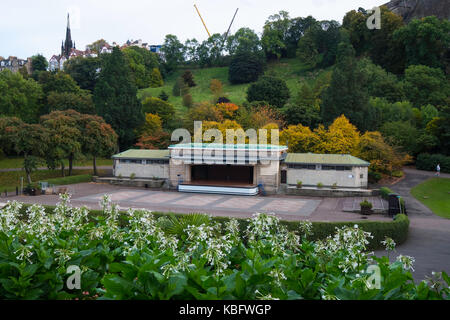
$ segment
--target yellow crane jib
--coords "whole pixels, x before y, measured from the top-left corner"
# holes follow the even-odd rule
[[[205,29],[208,34],[209,37],[211,37],[210,33],[200,13],[195,3],[194,6],[202,22]]]

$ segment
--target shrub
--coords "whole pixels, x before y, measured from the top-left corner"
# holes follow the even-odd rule
[[[332,189],[337,189],[338,187],[337,183],[335,183],[332,185]]]
[[[163,90],[158,97],[160,99],[164,101],[168,101],[169,97],[167,93]]]
[[[177,97],[181,95],[182,88],[185,86],[183,79],[180,76],[175,82],[175,83],[172,90],[172,94]]]
[[[317,184],[318,189],[319,188],[323,188],[324,186],[324,184],[320,182],[318,183]]]
[[[394,191],[387,187],[381,187],[380,190],[381,197],[385,199],[386,201],[388,198],[389,194],[391,194],[395,193]]]
[[[371,202],[369,202],[366,198],[364,201],[360,202],[360,207],[363,208],[367,208],[372,209],[373,206]]]
[[[173,105],[169,103],[158,98],[152,97],[148,98],[146,98],[142,103],[142,112],[144,113],[148,113],[155,114],[159,116],[163,122],[165,124],[171,120],[175,114],[175,109]]]
[[[269,105],[281,108],[285,105],[290,97],[290,93],[285,81],[281,79],[274,77],[268,76],[264,76],[259,80],[248,88],[247,95],[247,99],[249,102],[258,101],[266,101]]]
[[[215,98],[217,99],[222,95],[223,91],[223,86],[221,81],[217,79],[212,79],[210,83],[210,89]]]
[[[450,157],[440,154],[429,154],[423,153],[425,154],[420,154],[417,156],[416,163],[416,168],[420,170],[433,171],[437,170],[436,169],[437,164],[440,164],[441,170],[441,172],[446,173],[450,173]]]
[[[130,176],[130,180],[134,180],[136,176],[135,172],[134,174],[133,172]]]
[[[301,188],[302,186],[302,181],[297,181],[297,188]]]
[[[404,173],[403,172],[399,170],[396,170],[392,172],[391,175],[393,177],[400,178],[404,176]]]
[[[375,171],[369,170],[368,175],[368,179],[370,183],[377,183],[382,177],[381,173]]]
[[[241,52],[233,56],[230,63],[229,68],[229,72],[228,76],[229,80],[232,84],[237,84],[248,83],[252,82],[257,81],[260,75],[263,74],[263,59],[256,55],[252,53],[245,52]]]
[[[184,84],[185,84],[189,87],[195,87],[196,85],[195,80],[194,82],[194,77],[191,71],[190,70],[186,70],[183,74],[182,77]]]
[[[187,107],[191,107],[193,104],[193,99],[191,94],[190,93],[186,93],[188,94],[183,95],[182,102],[183,102],[183,106]]]
[[[226,97],[219,97],[216,102],[217,104],[224,103],[230,103],[231,101]]]

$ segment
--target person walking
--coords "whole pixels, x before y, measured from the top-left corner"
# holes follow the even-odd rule
[[[436,171],[436,176],[440,176],[440,164],[437,164]]]

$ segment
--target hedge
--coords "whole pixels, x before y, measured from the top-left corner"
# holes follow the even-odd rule
[[[416,163],[416,168],[420,170],[432,171],[436,171],[436,168],[437,164],[440,164],[441,170],[441,172],[448,173],[450,173],[450,157],[440,154],[431,154],[423,153],[425,154],[420,154],[417,156]]]
[[[387,187],[382,187],[378,190],[380,190],[381,197],[386,200],[388,200],[389,193],[390,194],[395,193],[393,190]],[[401,211],[402,213],[406,213],[406,204],[404,198],[400,196],[400,203]]]
[[[341,228],[345,226],[353,226],[356,224],[363,230],[370,233],[374,238],[369,240],[368,248],[374,250],[384,248],[381,243],[386,236],[392,238],[398,246],[407,240],[410,221],[406,215],[402,214],[397,214],[392,221],[375,221],[371,220],[361,221],[333,222],[312,222],[313,230],[313,234],[309,240],[317,240],[324,239],[330,235],[334,234],[337,228]],[[281,221],[281,224],[285,225],[289,231],[299,230],[300,221]],[[181,217],[185,214],[173,213],[152,212],[156,218],[172,215],[177,217]],[[248,223],[247,219],[237,218],[242,233],[247,227]],[[220,223],[224,223],[232,218],[225,217],[212,217],[212,220]],[[102,215],[102,210],[90,210],[92,217],[98,217]],[[125,225],[127,222],[125,211],[121,211],[121,224]],[[48,206],[44,205],[45,211],[50,214],[54,211],[55,206]],[[21,211],[24,216],[27,208],[31,206],[30,204],[24,204]]]

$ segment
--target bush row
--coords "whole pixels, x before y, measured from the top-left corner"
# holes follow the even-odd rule
[[[313,234],[310,238],[310,240],[320,240],[335,234],[336,228],[341,228],[345,226],[353,226],[356,224],[363,230],[372,234],[373,239],[369,239],[370,241],[368,248],[372,250],[380,249],[385,247],[381,243],[385,238],[386,236],[392,238],[398,245],[404,243],[408,236],[409,224],[409,220],[407,216],[403,214],[399,214],[391,221],[358,221],[336,222],[312,222],[313,228]],[[281,221],[282,224],[286,226],[289,231],[299,230],[299,221]],[[152,212],[156,218],[164,216],[173,215],[180,217],[184,216],[183,214],[175,213]],[[241,232],[246,230],[248,223],[247,219],[238,218]],[[213,221],[224,223],[232,218],[224,217],[212,217]],[[94,218],[102,215],[102,210],[92,210],[90,211],[92,218]],[[127,224],[126,212],[121,212],[123,225]],[[44,206],[47,213],[52,213],[55,207],[53,206]],[[24,204],[22,208],[22,214],[25,214],[26,210],[30,205]]]
[[[420,154],[417,156],[416,163],[416,168],[420,170],[435,171],[436,169],[437,164],[439,164],[441,168],[441,172],[448,173],[450,173],[450,157],[440,154],[429,154],[423,153],[425,154]]]

